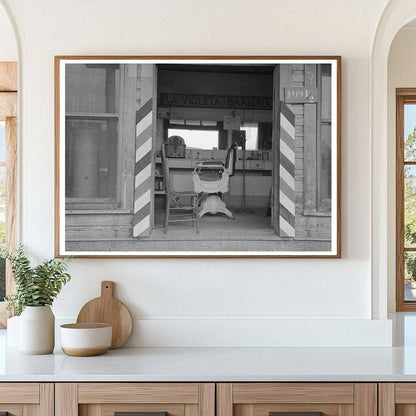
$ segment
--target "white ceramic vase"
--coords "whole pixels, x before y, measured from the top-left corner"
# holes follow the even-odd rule
[[[55,330],[55,318],[50,306],[28,306],[27,305],[20,316],[19,323],[19,351],[23,354],[48,354],[53,352],[55,339],[54,328]]]
[[[18,347],[19,343],[19,322],[20,318],[19,316],[15,316],[7,319],[7,346],[10,347]]]

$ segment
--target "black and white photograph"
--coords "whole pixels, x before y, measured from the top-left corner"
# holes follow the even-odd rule
[[[234,58],[200,58],[56,57],[56,254],[81,256],[196,257],[340,257],[340,57]]]

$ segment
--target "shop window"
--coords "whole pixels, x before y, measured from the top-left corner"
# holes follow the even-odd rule
[[[66,202],[67,208],[79,209],[88,208],[104,209],[127,208],[127,202],[123,197],[122,191],[125,186],[126,172],[121,171],[120,158],[127,145],[126,123],[122,109],[126,99],[127,82],[126,69],[124,65],[67,64],[65,74],[66,83],[65,94],[65,178]]]
[[[93,199],[99,199],[111,201],[116,201],[117,163],[117,147],[118,143],[117,126],[117,120],[111,119],[92,120],[87,119],[79,120],[66,120],[66,165],[67,169],[66,180],[66,198]],[[84,158],[88,157],[89,163],[84,163]]]
[[[259,149],[258,140],[258,123],[244,123],[240,129],[246,132],[246,150],[257,150]]]
[[[187,148],[204,149],[212,150],[213,149],[227,149],[227,131],[221,129],[221,123],[195,120],[171,120],[168,130],[168,137],[175,135],[181,136],[185,141]],[[245,131],[246,136],[246,150],[259,150],[258,135],[259,128],[258,123],[243,123],[240,130]]]
[[[219,134],[218,130],[196,129],[192,129],[168,128],[168,137],[176,135],[181,137],[184,139],[187,149],[218,149],[219,143]]]

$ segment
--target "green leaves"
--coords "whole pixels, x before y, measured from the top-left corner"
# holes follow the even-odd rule
[[[15,314],[19,316],[26,306],[40,306],[51,305],[63,287],[71,278],[68,272],[68,265],[69,257],[62,259],[55,259],[47,260],[33,268],[28,258],[22,245],[21,245],[14,251],[9,252],[4,249],[0,250],[0,256],[9,260],[16,285],[16,293],[5,298],[8,303],[8,309],[15,308]]]

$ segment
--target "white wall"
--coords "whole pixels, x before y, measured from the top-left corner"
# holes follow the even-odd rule
[[[389,216],[388,239],[388,304],[389,312],[395,312],[396,276],[395,250],[396,250],[395,239],[395,234],[396,230],[395,223],[396,219],[395,212],[395,199],[396,185],[395,187],[396,167],[396,88],[402,88],[409,87],[416,88],[416,25],[412,26],[404,26],[396,35],[392,43],[388,61],[388,151],[389,157],[387,161],[389,202],[388,207]]]
[[[156,2],[152,0],[88,1],[41,0],[34,2],[7,0],[7,4],[15,20],[22,44],[21,168],[22,240],[36,256],[53,257],[54,157],[54,86],[53,55],[94,55],[188,54],[341,55],[343,59],[342,196],[342,234],[343,258],[339,260],[210,260],[80,259],[72,261],[72,280],[55,304],[54,310],[59,318],[72,320],[84,302],[98,295],[100,280],[113,279],[118,285],[117,295],[129,306],[137,321],[135,336],[130,345],[313,345],[388,345],[391,339],[390,322],[371,320],[370,203],[370,45],[380,16],[387,1],[361,0],[344,1],[324,0],[262,0],[212,0],[208,2],[179,0]]]
[[[4,8],[0,6],[0,61],[18,61],[18,54],[16,41],[14,33],[11,24],[10,20]]]

